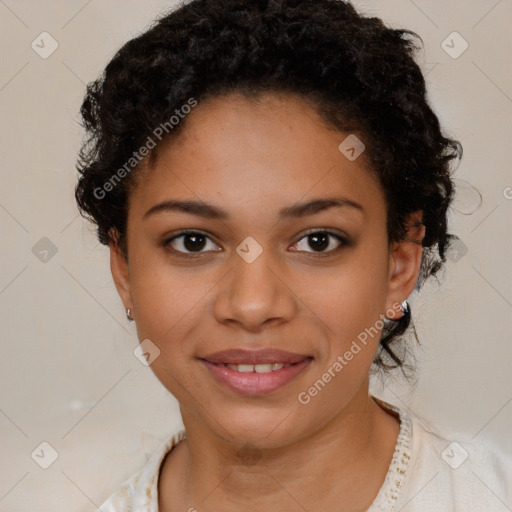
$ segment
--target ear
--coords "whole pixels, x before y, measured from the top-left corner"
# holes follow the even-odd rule
[[[126,310],[133,307],[130,291],[129,266],[127,260],[119,246],[117,232],[111,232],[111,242],[109,243],[110,255],[110,263],[111,271],[116,288]]]
[[[416,284],[418,277],[421,263],[422,251],[422,247],[421,243],[425,234],[425,227],[422,223],[422,211],[410,213],[406,220],[407,234],[407,239],[397,242],[392,243],[390,252],[388,280],[388,290],[386,302],[387,313],[394,311],[393,316],[386,315],[390,318],[400,318],[397,306],[411,294]]]

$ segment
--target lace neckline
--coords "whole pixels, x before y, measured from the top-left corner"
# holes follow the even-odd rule
[[[399,419],[400,423],[399,433],[397,439],[394,452],[384,482],[379,491],[374,501],[367,512],[393,512],[401,489],[403,485],[407,468],[411,457],[412,443],[412,423],[408,414],[397,407],[372,396],[372,398],[380,407],[389,412]]]

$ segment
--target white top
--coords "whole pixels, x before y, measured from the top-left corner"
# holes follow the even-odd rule
[[[404,410],[373,397],[378,404],[398,417],[400,421],[400,428],[394,453],[384,482],[368,512],[512,512],[512,456],[466,440],[449,440],[432,431],[418,418],[407,414]],[[153,454],[141,471],[130,478],[101,507],[101,512],[158,512],[158,479],[161,465],[167,453],[187,435],[183,430],[174,435]]]

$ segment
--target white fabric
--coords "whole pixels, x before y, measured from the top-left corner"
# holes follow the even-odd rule
[[[368,512],[512,512],[512,457],[480,444],[458,439],[449,440],[432,431],[417,417],[408,415],[404,410],[375,398],[373,400],[400,418],[400,429],[393,457],[384,482]],[[102,512],[158,512],[158,500],[157,489],[160,466],[166,454],[187,435],[183,430],[173,436],[156,451],[140,472],[128,479],[117,492],[108,499],[101,507]]]

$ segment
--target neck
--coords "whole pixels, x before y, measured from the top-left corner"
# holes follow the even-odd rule
[[[399,427],[398,420],[380,408],[368,395],[367,387],[362,389],[339,415],[319,430],[283,448],[265,450],[234,447],[226,441],[201,428],[197,423],[184,421],[188,438],[175,449],[176,453],[169,459],[169,466],[162,471],[160,497],[162,510],[178,510],[178,501],[182,510],[222,511],[241,510],[273,510],[277,511],[337,509],[343,504],[343,510],[364,511],[370,506],[383,482],[394,451]]]

